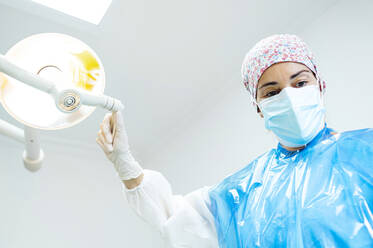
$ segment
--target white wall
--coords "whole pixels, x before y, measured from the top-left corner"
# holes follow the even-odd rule
[[[50,247],[56,248],[77,247],[136,247],[135,244],[140,240],[140,247],[161,247],[159,235],[137,218],[130,210],[122,190],[122,184],[115,173],[113,167],[105,158],[102,152],[97,149],[97,153],[87,152],[79,147],[67,148],[51,144],[43,147],[46,154],[44,163],[45,167],[36,173],[30,173],[23,166],[21,156],[23,146],[0,136],[1,149],[0,154],[2,160],[0,164],[0,193],[1,197],[0,212],[0,248]],[[7,144],[6,148],[3,144]]]
[[[340,131],[364,128],[373,127],[373,79],[372,75],[373,57],[373,17],[371,13],[373,9],[373,1],[365,0],[360,0],[356,1],[342,1],[300,33],[313,49],[320,63],[322,71],[327,82],[327,88],[326,99],[328,111],[329,122],[329,126],[333,127]]]
[[[98,149],[82,149],[78,146],[67,148],[49,142],[45,150],[47,155],[45,163],[49,165],[36,174],[31,174],[24,169],[20,157],[22,146],[0,136],[0,192],[2,199],[0,206],[0,247],[12,248],[35,247],[77,247],[161,247],[160,237],[130,211],[122,191],[122,186],[115,174],[112,166]],[[197,120],[186,120],[188,127],[150,161],[143,161],[143,167],[162,171],[173,186],[175,193],[183,194],[202,186],[216,183],[228,174],[244,166],[251,160],[275,145],[275,139],[263,128],[263,123],[249,104],[247,93],[239,80],[240,65],[237,64],[237,75],[233,77],[229,89],[217,102],[207,102],[213,107]],[[310,46],[319,59],[323,74],[328,83],[327,102],[329,125],[340,131],[373,126],[372,103],[373,79],[370,75],[373,53],[373,35],[372,31],[373,17],[370,12],[373,8],[372,1],[346,1],[339,3],[322,16],[298,33]]]

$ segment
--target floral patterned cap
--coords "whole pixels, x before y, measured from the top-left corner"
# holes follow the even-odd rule
[[[293,62],[298,62],[303,64],[313,71],[320,85],[321,90],[324,94],[326,85],[325,81],[321,79],[319,69],[316,65],[315,58],[313,54],[305,42],[301,40],[298,36],[290,34],[275,34],[261,40],[257,43],[254,46],[245,56],[241,69],[243,82],[247,90],[249,91],[253,105],[257,106],[256,100],[257,88],[258,82],[261,76],[266,69],[275,63],[288,61]]]

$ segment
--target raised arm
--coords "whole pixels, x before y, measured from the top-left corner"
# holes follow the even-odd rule
[[[97,135],[96,141],[101,147],[105,154],[108,158],[114,165],[117,172],[120,178],[128,189],[131,189],[137,186],[142,182],[144,174],[143,175],[143,170],[139,164],[134,158],[129,150],[129,146],[127,133],[125,127],[123,118],[121,112],[114,112],[113,114],[111,113],[106,114],[103,121],[100,126],[100,129]]]
[[[173,194],[171,186],[165,177],[161,173],[151,170],[143,170],[139,164],[132,155],[129,150],[128,137],[126,132],[122,115],[119,111],[115,113],[106,115],[100,127],[96,141],[101,147],[110,161],[113,163],[118,174],[124,185],[124,191],[130,206],[141,218],[154,227],[160,232],[168,247],[180,247],[214,248],[218,247],[213,218],[208,208],[209,200],[207,192],[208,187],[203,187],[184,196]]]

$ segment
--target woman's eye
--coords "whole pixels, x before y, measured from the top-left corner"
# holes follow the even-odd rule
[[[307,81],[302,81],[297,83],[296,82],[296,87],[302,87],[306,85],[307,83]]]
[[[267,93],[263,96],[266,97],[270,97],[275,95],[279,93],[279,91],[271,91]]]

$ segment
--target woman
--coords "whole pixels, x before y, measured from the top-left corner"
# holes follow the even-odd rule
[[[160,231],[163,237],[171,247],[347,247],[373,247],[373,129],[367,129],[337,133],[326,126],[323,99],[325,84],[321,77],[313,55],[305,43],[297,35],[281,34],[268,37],[258,42],[245,57],[242,68],[243,82],[250,94],[251,100],[260,116],[264,119],[266,128],[274,133],[279,142],[277,147],[263,154],[239,171],[227,177],[221,182],[211,187],[204,187],[185,196],[173,195],[169,183],[160,173],[150,170],[143,170],[130,153],[127,136],[121,114],[106,115],[99,131],[97,141],[108,157],[114,164],[119,176],[125,184],[125,191],[130,205],[140,216]],[[110,121],[117,130],[111,130]]]

